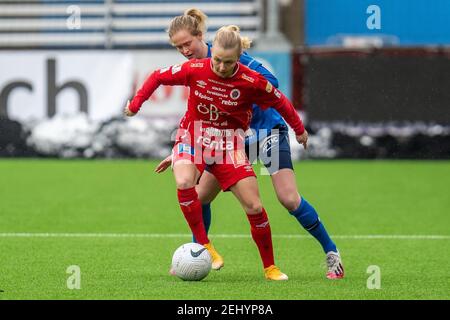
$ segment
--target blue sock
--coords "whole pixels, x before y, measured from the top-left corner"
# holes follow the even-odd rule
[[[211,210],[210,203],[206,204],[203,204],[202,207],[202,212],[203,220],[206,232],[207,235],[208,233],[211,222]],[[194,236],[193,237],[193,242],[196,243],[198,243],[197,242]]]
[[[329,236],[324,226],[321,222],[315,209],[302,197],[302,199],[299,208],[289,213],[297,219],[304,228],[320,242],[325,253],[332,251],[337,252],[336,246]]]

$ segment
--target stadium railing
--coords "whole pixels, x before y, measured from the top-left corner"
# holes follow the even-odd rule
[[[186,9],[194,7],[201,9],[209,16],[207,39],[211,38],[212,33],[222,26],[229,24],[237,24],[241,27],[243,34],[254,39],[258,37],[262,27],[261,0],[254,0],[188,1],[133,0],[129,1],[117,0],[90,0],[66,1],[62,0],[46,1],[22,1],[0,0],[0,49],[13,49],[24,48],[28,49],[75,48],[87,49],[94,48],[159,48],[168,46],[166,30],[170,21],[174,16],[182,14]]]

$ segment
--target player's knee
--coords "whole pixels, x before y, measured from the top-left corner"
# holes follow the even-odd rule
[[[244,208],[247,214],[257,214],[262,212],[263,207],[261,201],[257,200],[253,201],[252,201],[245,204]]]
[[[279,200],[282,205],[289,211],[293,211],[295,210],[299,207],[300,203],[300,197],[296,191],[292,192],[290,192],[284,193],[279,196]]]
[[[195,186],[194,182],[190,179],[182,177],[177,179],[176,178],[176,183],[177,189],[178,189],[182,190],[191,188]]]

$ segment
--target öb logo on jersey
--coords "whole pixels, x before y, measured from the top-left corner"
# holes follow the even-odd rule
[[[229,113],[220,111],[219,110],[215,105],[211,104],[208,107],[206,104],[200,103],[197,107],[197,109],[200,113],[205,114],[209,114],[209,120],[212,121],[216,121],[219,119],[220,115],[226,116],[230,114]]]

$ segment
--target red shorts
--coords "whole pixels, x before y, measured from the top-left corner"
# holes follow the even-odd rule
[[[201,147],[194,148],[189,144],[179,141],[174,145],[172,152],[172,165],[181,160],[188,160],[196,165],[197,169],[200,171],[201,175],[208,165],[208,171],[216,177],[223,191],[227,191],[239,181],[247,177],[256,177],[252,167],[246,155],[244,150],[229,150],[217,152],[210,152]]]

